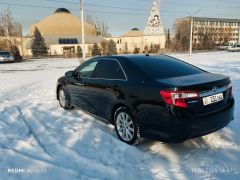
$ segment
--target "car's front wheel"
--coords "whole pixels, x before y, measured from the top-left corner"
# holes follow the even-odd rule
[[[58,98],[60,106],[65,109],[68,110],[72,109],[73,107],[71,103],[70,96],[67,92],[64,87],[60,87],[58,91]]]
[[[120,107],[115,113],[114,118],[114,122],[115,130],[120,140],[131,145],[136,145],[142,142],[142,139],[140,135],[140,131],[138,123],[135,119],[133,113],[132,115],[131,111],[124,107]]]

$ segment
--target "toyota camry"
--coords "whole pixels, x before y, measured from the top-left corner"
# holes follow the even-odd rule
[[[232,93],[232,84],[230,78],[224,75],[214,74],[201,69],[178,59],[164,55],[121,55],[117,56],[109,56],[93,58],[85,62],[74,70],[66,72],[65,76],[58,79],[56,93],[61,107],[67,110],[74,108],[78,108],[114,125],[117,136],[124,142],[130,144],[138,144],[144,139],[151,139],[166,142],[180,142],[212,133],[228,125],[234,118],[233,114],[234,110],[234,99]]]

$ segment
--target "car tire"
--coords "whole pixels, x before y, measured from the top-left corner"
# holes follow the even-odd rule
[[[71,99],[69,94],[64,87],[60,87],[58,90],[58,98],[60,106],[66,110],[70,110],[74,108],[73,107],[71,103]]]
[[[119,107],[114,114],[114,124],[116,133],[119,139],[124,142],[131,145],[135,145],[139,144],[143,142],[143,138],[141,138],[139,125],[133,114],[128,108],[124,107]]]

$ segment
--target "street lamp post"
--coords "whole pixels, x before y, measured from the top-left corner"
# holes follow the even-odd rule
[[[238,45],[240,45],[240,23],[238,23]]]
[[[192,14],[188,12],[187,13],[189,14],[191,23],[190,28],[190,39],[189,52],[190,57],[192,54],[192,47],[193,33],[193,26],[194,22],[193,17],[195,15],[201,11],[201,9],[197,10],[196,12]]]
[[[9,21],[8,23],[9,19],[7,15],[6,13],[4,19],[5,27],[5,31],[7,39],[7,47],[8,51],[10,51],[10,47],[9,40],[10,42],[9,33]]]
[[[84,62],[85,60],[85,39],[84,24],[84,15],[83,4],[83,0],[80,0],[80,4],[81,14],[81,25],[82,39],[82,55],[83,53],[82,58]]]
[[[190,57],[192,54],[192,45],[193,31],[193,17],[191,17],[191,24],[190,37],[190,45],[189,49],[190,47],[189,52]]]

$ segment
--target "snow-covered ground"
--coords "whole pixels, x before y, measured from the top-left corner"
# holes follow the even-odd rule
[[[175,56],[211,72],[223,74],[231,76],[233,84],[233,92],[236,100],[235,113],[235,120],[222,130],[203,137],[187,141],[180,144],[166,144],[154,141],[148,141],[136,147],[125,144],[119,141],[112,126],[105,124],[91,116],[78,110],[66,111],[60,108],[55,97],[55,87],[57,79],[67,71],[75,68],[79,64],[77,59],[66,60],[61,59],[36,60],[27,62],[11,64],[0,64],[0,179],[79,179],[142,179],[146,180],[153,179],[240,179],[240,53],[214,52],[216,53],[207,53],[195,54],[191,57],[183,54]]]

